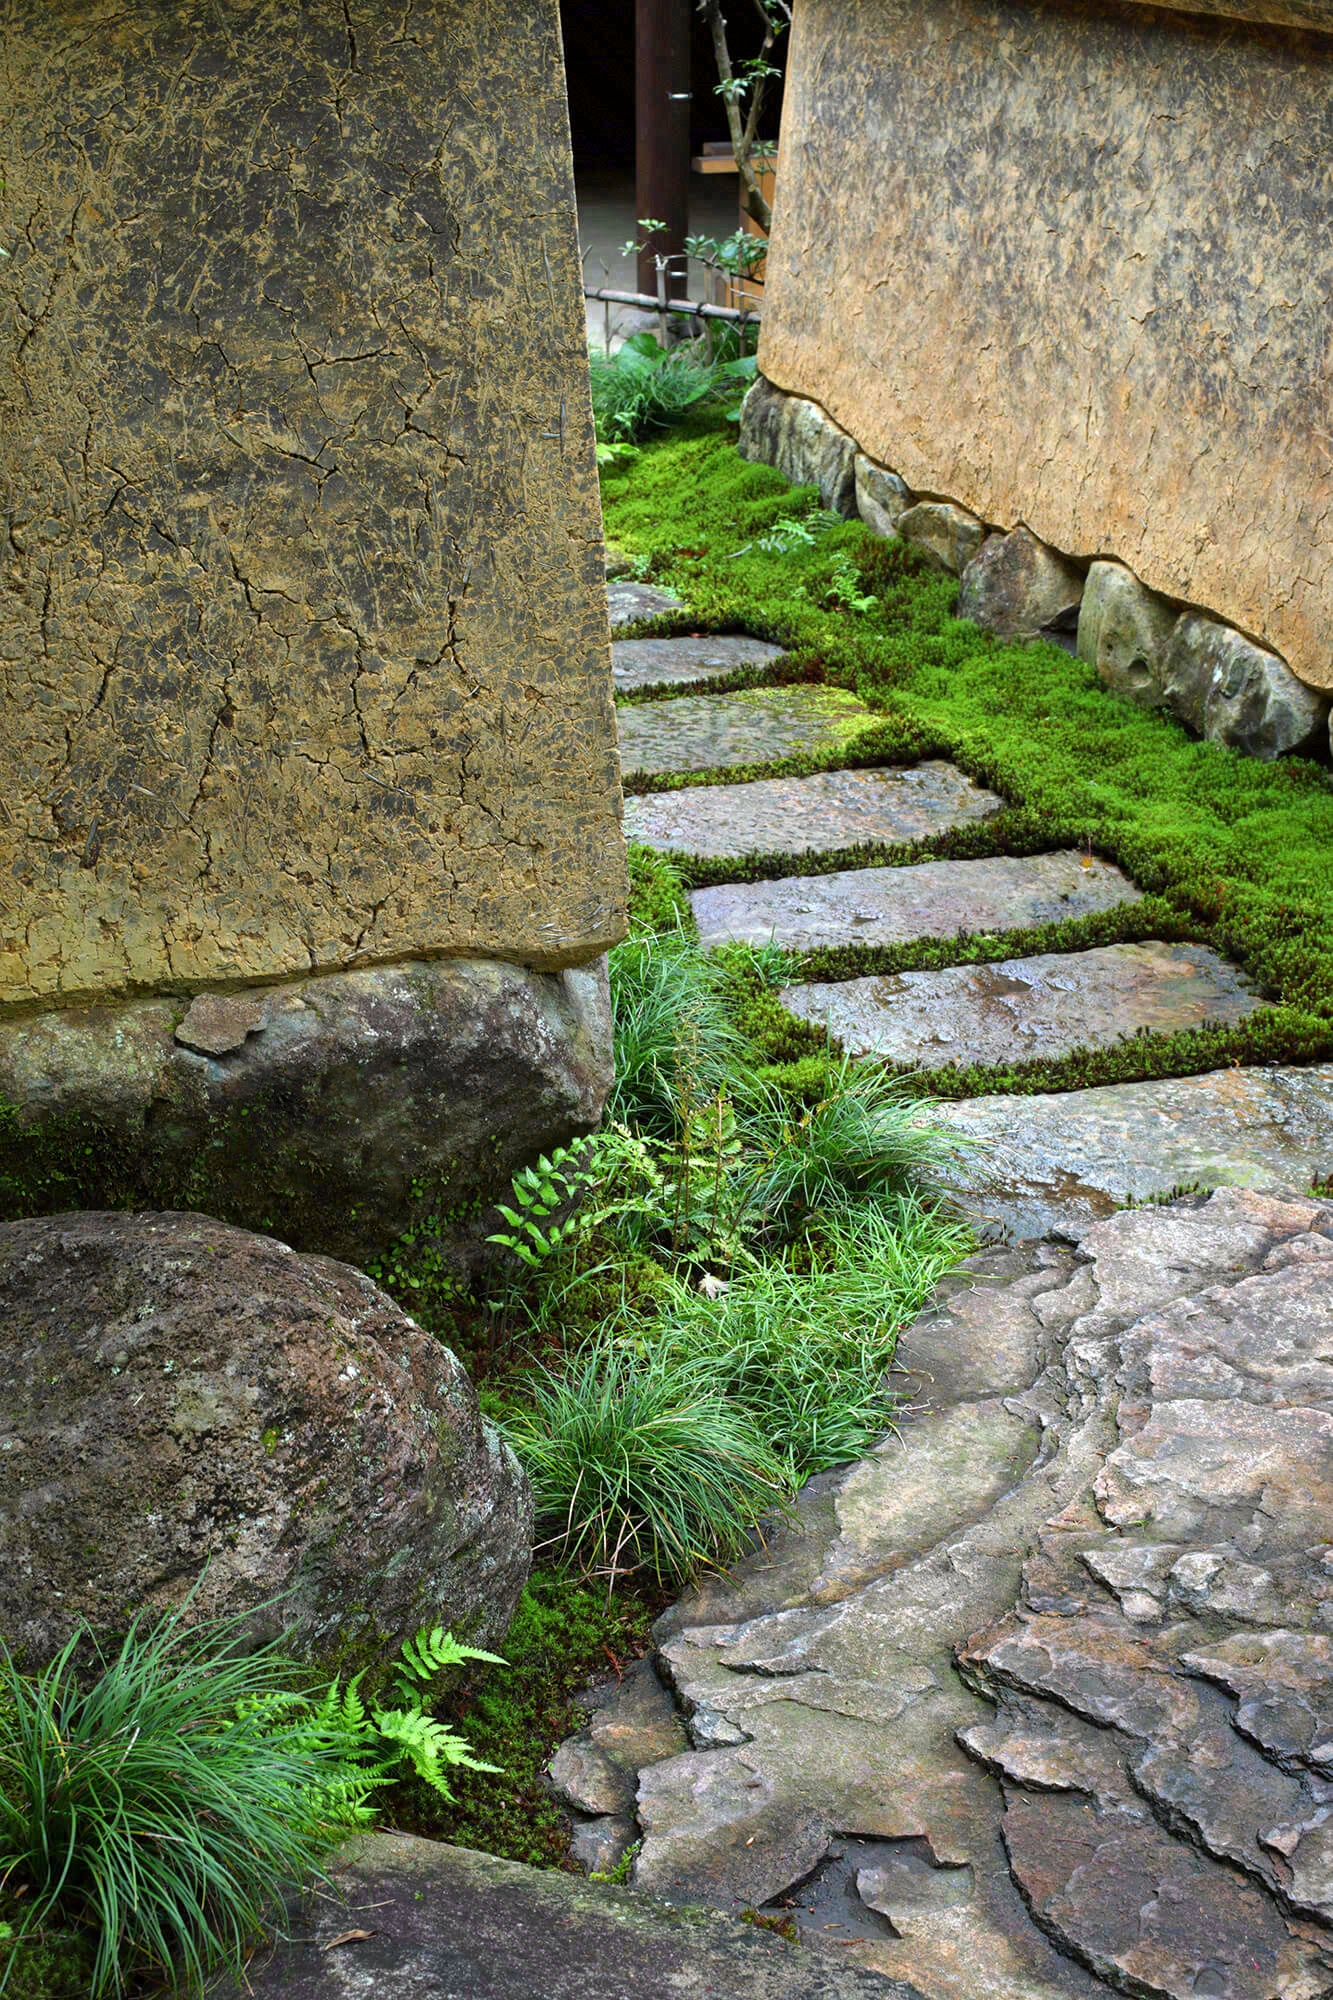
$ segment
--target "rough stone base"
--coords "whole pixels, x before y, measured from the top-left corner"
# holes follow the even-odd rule
[[[1281,658],[1207,613],[1184,609],[1143,586],[1122,564],[1094,560],[1085,591],[1079,569],[1069,555],[1048,547],[1021,524],[1009,533],[991,533],[971,511],[943,498],[914,500],[899,474],[871,460],[817,403],[782,390],[760,375],[747,395],[741,418],[741,455],[776,466],[791,482],[819,485],[823,506],[861,518],[876,535],[899,535],[935,565],[964,578],[957,612],[1006,639],[1024,639],[1077,624],[1079,656],[1095,667],[1108,687],[1145,706],[1164,706],[1203,737],[1266,761],[1291,753],[1323,756],[1328,746],[1331,707],[1326,695],[1302,683]]]
[[[192,1208],[281,1237],[295,1246],[365,1263],[411,1225],[495,1195],[522,1161],[596,1124],[611,1077],[611,1023],[604,962],[560,973],[538,973],[498,961],[456,958],[335,974],[241,992],[66,1010],[0,1023],[0,1212],[12,1216],[79,1207]]]

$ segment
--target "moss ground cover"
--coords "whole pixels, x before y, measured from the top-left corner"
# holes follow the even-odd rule
[[[759,545],[777,521],[810,514],[816,496],[737,456],[732,430],[702,422],[652,443],[604,475],[607,533],[688,598],[688,620],[654,620],[651,630],[742,629],[788,647],[780,678],[819,681],[854,692],[881,718],[847,757],[787,758],[782,764],[634,780],[643,790],[809,771],[839,761],[858,764],[945,756],[1010,802],[994,821],[908,847],[813,857],[808,870],[1077,845],[1120,864],[1149,895],[1147,904],[1087,923],[882,952],[817,953],[795,975],[826,978],[1154,936],[1211,943],[1258,980],[1272,1004],[1238,1028],[1136,1038],[1117,1048],[1046,1063],[931,1073],[930,1088],[939,1095],[1054,1088],[1197,1071],[1227,1062],[1313,1061],[1333,1057],[1333,785],[1326,767],[1295,759],[1267,766],[1191,738],[1175,720],[1110,698],[1091,669],[1050,643],[1002,644],[952,613],[957,585],[897,544],[875,540],[859,523],[839,523],[779,551]],[[797,1094],[808,1085],[812,1051],[772,1002],[748,1013],[756,1059]],[[673,856],[683,888],[807,869],[805,860],[753,854],[733,863]],[[850,560],[874,609],[855,611],[828,589],[831,563]]]

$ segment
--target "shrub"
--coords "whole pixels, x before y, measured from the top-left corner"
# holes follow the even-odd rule
[[[610,977],[614,1019],[615,1083],[606,1107],[606,1117],[661,1136],[671,1136],[691,1111],[721,1087],[744,1043],[730,1019],[721,974],[679,926],[673,931],[632,937],[610,953]]]
[[[745,1411],[781,1462],[794,1487],[817,1472],[858,1458],[890,1427],[893,1405],[887,1378],[900,1331],[925,1304],[941,1276],[971,1248],[970,1233],[911,1194],[834,1211],[823,1219],[821,1238],[798,1246],[803,1256],[772,1257],[735,1271],[725,1291],[675,1283],[643,1336],[653,1338],[658,1352],[697,1366],[716,1390]]]
[[[0,1645],[0,1884],[18,1921],[0,1930],[0,1993],[21,1979],[25,1996],[118,1993],[139,1976],[168,1977],[193,1993],[220,1963],[239,1973],[250,1939],[281,1890],[318,1874],[323,1854],[350,1829],[374,1817],[369,1798],[405,1764],[447,1800],[449,1767],[486,1771],[462,1737],[423,1711],[422,1686],[461,1661],[496,1659],[425,1627],[403,1647],[392,1707],[362,1702],[357,1681],[331,1687],[317,1704],[297,1687],[297,1669],[271,1646],[249,1650],[244,1617],[185,1626],[187,1602],[155,1623],[137,1619],[109,1659],[85,1627],[36,1675],[23,1674]]]
[[[964,1149],[958,1137],[928,1123],[921,1098],[908,1093],[901,1079],[872,1065],[859,1065],[846,1055],[829,1060],[823,1094],[804,1108],[771,1084],[755,1083],[747,1120],[762,1157],[751,1171],[741,1199],[770,1232],[793,1233],[807,1216],[827,1205],[905,1191],[929,1173],[946,1167]]]
[[[106,1660],[83,1630],[37,1676],[25,1676],[0,1646],[0,1876],[12,1894],[21,1887],[19,1939],[74,1927],[91,1935],[90,1996],[121,1992],[130,1973],[177,1974],[194,1988],[219,1961],[239,1969],[245,1946],[276,1889],[309,1876],[348,1821],[328,1806],[340,1789],[348,1745],[338,1731],[312,1732],[308,1711],[291,1704],[292,1670],[271,1648],[245,1653],[238,1622],[186,1629],[175,1612],[152,1628],[136,1620],[116,1653]],[[77,1669],[85,1650],[96,1663],[90,1678]]]
[[[602,445],[636,444],[653,429],[673,425],[720,389],[732,390],[754,376],[754,359],[715,360],[707,344],[683,342],[665,349],[655,335],[645,331],[628,338],[612,356],[594,350],[590,355],[592,404],[597,438]]]
[[[533,1382],[531,1408],[511,1413],[505,1429],[533,1485],[539,1514],[559,1559],[587,1574],[602,1573],[612,1580],[647,1564],[659,1579],[682,1580],[702,1566],[735,1557],[758,1521],[782,1506],[789,1490],[783,1469],[745,1409],[718,1393],[707,1366],[681,1351],[639,1351],[602,1336],[574,1358],[564,1373],[544,1373]]]

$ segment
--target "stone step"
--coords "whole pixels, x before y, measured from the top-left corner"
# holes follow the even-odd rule
[[[773,762],[803,752],[822,752],[849,749],[856,737],[880,720],[868,707],[847,691],[819,686],[744,689],[727,694],[691,696],[619,708],[618,723],[622,767],[626,774],[659,774]]]
[[[733,635],[699,635],[673,638],[613,641],[611,649],[613,684],[620,692],[716,678],[746,667],[766,668],[784,655],[781,647],[758,639]]]
[[[980,1222],[1020,1238],[1055,1232],[1075,1235],[1125,1202],[1150,1200],[1179,1187],[1228,1185],[1302,1190],[1333,1172],[1333,1063],[1308,1067],[1233,1068],[1181,1078],[1147,1081],[1055,1094],[989,1096],[938,1105],[930,1115],[976,1142],[971,1162],[951,1178],[963,1204]]]
[[[408,1835],[376,1831],[353,1840],[330,1864],[331,1890],[290,1898],[290,1927],[255,1951],[240,1980],[224,1976],[208,1985],[211,2000],[471,2000],[652,2000],[665,1995],[692,2000],[925,2000],[917,1989],[729,1917],[667,1908],[631,1891]]]
[[[1070,849],[1035,856],[928,862],[900,868],[871,868],[698,890],[690,898],[704,946],[739,940],[762,946],[770,940],[797,952],[850,944],[879,945],[968,932],[999,932],[1097,913],[1140,898],[1140,891],[1113,865]]]
[[[609,622],[613,629],[639,620],[685,610],[684,601],[672,591],[653,585],[625,579],[609,582],[607,591]]]
[[[929,1068],[951,1062],[997,1064],[1059,1056],[1079,1047],[1108,1047],[1137,1032],[1169,1033],[1213,1022],[1235,1023],[1264,1003],[1243,973],[1204,946],[1152,942],[1117,945],[1068,954],[1044,954],[987,964],[788,986],[779,998],[797,1017],[825,1025],[848,1052]]]
[[[946,762],[932,761],[908,768],[830,771],[803,778],[770,779],[627,798],[624,823],[627,837],[656,848],[718,858],[754,853],[793,854],[828,851],[876,842],[891,843],[918,839],[991,816],[1004,802]]]

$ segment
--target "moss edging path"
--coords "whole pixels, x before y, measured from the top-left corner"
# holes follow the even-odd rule
[[[758,995],[746,1021],[760,1066],[796,1096],[810,1081],[823,1039],[810,982],[868,1009],[851,1046],[874,1048],[874,1021],[922,999],[920,974],[960,965],[992,968],[959,991],[990,1012],[979,1059],[947,1021],[906,1061],[898,1034],[884,1039],[923,1093],[960,1101],[942,1115],[985,1138],[987,1158],[969,1177],[968,1206],[1006,1230],[1075,1228],[1125,1200],[1152,1198],[1194,1181],[1307,1187],[1333,1170],[1333,783],[1326,768],[1298,761],[1266,766],[1190,738],[1176,722],[1110,697],[1084,665],[1050,642],[1006,646],[951,613],[957,582],[860,526],[816,517],[814,494],[738,457],[725,430],[702,425],[649,446],[604,480],[608,533],[661,584],[650,623],[660,682],[641,669],[621,702],[630,831],[675,867],[709,939],[764,933],[796,950],[787,982],[800,1022],[771,994]],[[935,772],[952,767],[953,800],[930,819],[839,807],[837,772]],[[1063,852],[1089,882],[1123,881],[1123,893],[1030,900],[1020,857],[1048,871]],[[739,631],[787,649],[724,675],[709,633]],[[1014,870],[1012,902],[977,901],[988,855]],[[809,540],[778,550],[761,544],[782,521],[817,522]],[[1095,970],[1119,949],[1118,982],[1101,1007]],[[1035,966],[1068,995],[1028,1005]],[[779,832],[784,807],[812,832],[807,851]],[[847,573],[877,600],[869,612],[848,608]],[[955,908],[924,907],[952,876],[959,863]],[[822,931],[809,920],[814,905],[833,912]],[[908,905],[885,927],[881,905]],[[980,1100],[1014,1099],[1003,1115]]]

